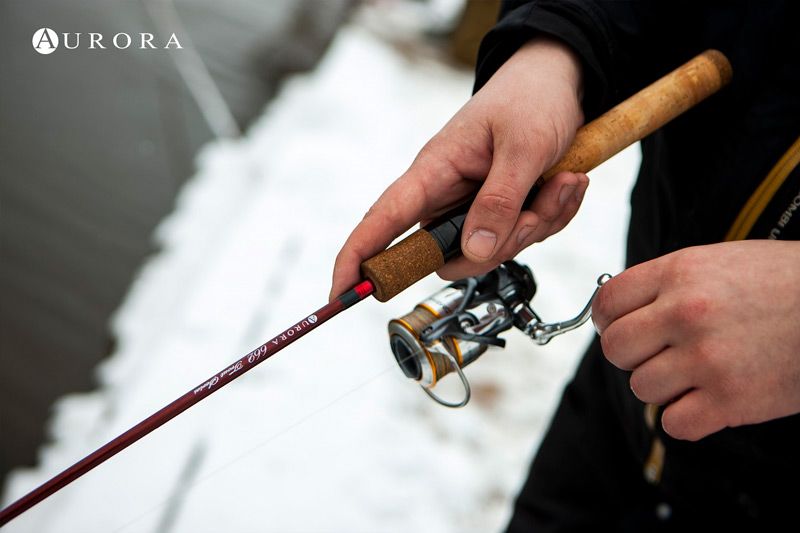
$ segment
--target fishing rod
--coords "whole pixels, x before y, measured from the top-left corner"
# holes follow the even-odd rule
[[[94,468],[340,313],[372,295],[384,303],[460,254],[461,229],[471,202],[466,202],[403,240],[362,263],[361,270],[365,279],[343,294],[244,356],[147,418],[0,511],[0,527]],[[390,341],[393,353],[405,375],[419,382],[428,394],[438,378],[451,371],[459,373],[466,390],[466,399],[456,403],[444,401],[432,394],[438,402],[452,407],[464,405],[469,398],[469,386],[460,369],[486,350],[486,345],[503,345],[497,335],[514,324],[541,345],[555,335],[575,328],[588,319],[592,300],[575,319],[561,323],[544,324],[528,304],[535,291],[531,272],[510,261],[483,277],[470,278],[447,287],[461,293],[460,299],[437,309],[438,316],[403,331],[392,328],[392,323],[413,319],[417,310],[390,323]],[[573,143],[561,160],[541,177],[526,199],[526,206],[544,181],[562,171],[587,172],[628,146],[648,135],[729,83],[733,72],[728,61],[719,51],[709,49],[577,130]],[[481,341],[470,357],[458,356],[456,350],[466,348],[463,342]],[[440,352],[438,361],[433,359],[432,349],[438,342],[454,348]],[[481,320],[493,326],[476,329]],[[482,306],[482,318],[476,317],[477,306]],[[507,317],[496,314],[501,306]]]
[[[250,370],[333,317],[371,295],[375,289],[369,280],[360,283],[345,293],[304,318],[281,333],[215,374],[194,388],[79,461],[0,511],[0,527],[140,439]]]

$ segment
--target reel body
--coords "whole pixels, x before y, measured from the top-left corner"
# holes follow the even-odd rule
[[[450,407],[461,407],[469,401],[470,387],[462,369],[473,362],[491,346],[505,347],[505,341],[499,334],[516,326],[538,344],[546,344],[552,337],[579,327],[589,319],[594,295],[578,316],[565,322],[544,324],[529,304],[536,291],[536,284],[530,268],[509,260],[486,274],[456,281],[418,304],[408,314],[390,321],[388,327],[391,350],[405,376],[419,383],[425,392],[438,403]],[[458,402],[449,402],[436,395],[432,390],[440,379],[452,372],[457,372],[464,387],[464,398]],[[598,279],[598,287],[611,277],[607,274]]]

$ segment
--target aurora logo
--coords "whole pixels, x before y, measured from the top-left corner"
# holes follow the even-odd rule
[[[55,31],[49,28],[41,28],[33,33],[32,43],[34,48],[38,53],[46,55],[51,53],[57,49],[59,44],[59,38]]]
[[[121,50],[131,48],[143,50],[148,49],[181,49],[183,48],[174,32],[165,40],[157,40],[154,34],[145,32],[133,34],[122,32],[114,34],[110,40],[106,40],[102,33],[92,32],[85,33],[79,32],[62,32],[61,37],[51,28],[44,27],[35,31],[32,38],[32,43],[34,50],[43,55],[51,54],[62,44],[65,49],[72,50],[80,48],[95,49],[102,49],[115,48]]]

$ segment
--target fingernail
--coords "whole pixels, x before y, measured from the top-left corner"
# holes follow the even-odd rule
[[[495,233],[484,229],[479,229],[472,232],[469,236],[466,245],[467,250],[472,254],[480,258],[486,258],[490,257],[494,249],[497,239]]]
[[[518,234],[517,238],[517,242],[519,245],[523,244],[536,228],[536,226],[529,225],[521,228]]]
[[[582,187],[577,189],[575,193],[575,197],[579,205],[582,201],[584,197],[586,190],[586,189]]]
[[[576,189],[575,185],[566,185],[561,188],[559,199],[559,203],[562,207],[566,204],[570,196],[572,196]]]

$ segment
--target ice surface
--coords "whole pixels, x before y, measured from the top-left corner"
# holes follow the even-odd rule
[[[396,368],[385,335],[387,320],[405,313],[443,283],[432,276],[385,305],[372,300],[360,304],[147,437],[11,523],[7,532],[214,532],[218,531],[443,532],[493,531],[501,527],[561,391],[592,331],[589,325],[540,349],[516,331],[507,334],[508,348],[489,353],[466,371],[475,389],[472,404],[459,411],[436,406]],[[164,249],[145,265],[112,323],[120,342],[114,355],[98,370],[102,387],[96,392],[62,398],[51,422],[52,443],[41,450],[39,468],[15,471],[6,485],[5,502],[18,497],[186,391],[326,301],[331,268],[340,244],[380,192],[407,167],[418,150],[469,97],[471,75],[437,63],[407,58],[355,24],[342,30],[320,66],[312,73],[292,78],[243,140],[209,145],[199,157],[197,174],[182,191],[177,208],[155,236]],[[583,307],[599,273],[621,270],[628,193],[640,154],[633,147],[594,172],[581,214],[563,233],[519,256],[533,268],[540,286],[534,305],[544,319],[565,319]]]

